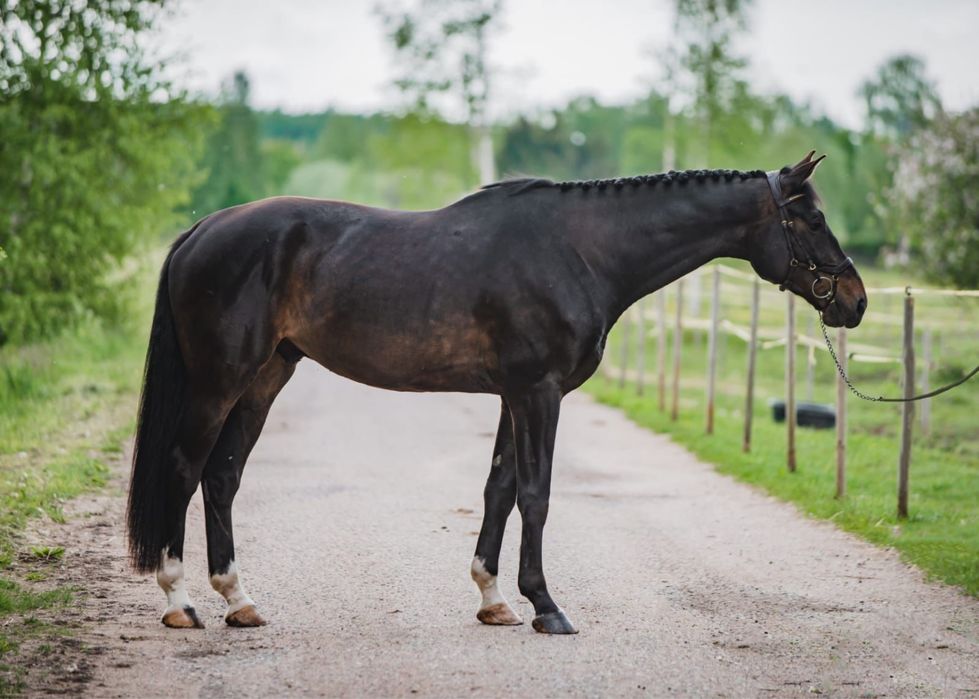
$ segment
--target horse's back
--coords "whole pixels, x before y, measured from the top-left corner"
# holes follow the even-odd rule
[[[246,363],[270,354],[284,338],[327,367],[364,383],[411,390],[486,390],[493,369],[492,346],[486,327],[477,316],[483,282],[493,278],[484,274],[492,246],[492,228],[476,229],[462,217],[443,210],[428,212],[400,212],[326,200],[280,197],[222,210],[204,220],[171,260],[170,296],[181,320],[178,329],[184,348],[205,343],[231,363]]]
[[[539,209],[531,217],[494,193],[465,199],[444,209],[420,212],[392,211],[333,201],[286,197],[269,199],[218,212],[204,221],[174,257],[170,283],[174,306],[183,309],[182,335],[213,347],[226,363],[243,364],[269,357],[283,339],[333,371],[363,383],[399,390],[497,392],[511,367],[564,366],[569,372],[584,354],[592,353],[602,328],[592,322],[591,302],[574,265],[579,263]],[[555,359],[555,347],[568,356]]]

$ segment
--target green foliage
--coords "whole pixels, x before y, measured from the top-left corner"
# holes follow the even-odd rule
[[[379,8],[379,14],[399,60],[399,74],[395,82],[419,112],[431,112],[434,106],[433,98],[448,96],[456,108],[463,107],[464,122],[474,125],[483,124],[490,87],[489,71],[486,62],[487,40],[501,11],[501,0],[421,0],[414,12]]]
[[[0,266],[0,341],[20,342],[50,336],[86,316],[118,317],[125,306],[125,295],[120,293],[124,262],[140,241],[155,236],[170,223],[173,207],[184,202],[192,174],[199,110],[157,77],[158,67],[144,58],[138,39],[150,25],[163,4],[146,0],[96,0],[82,4],[22,0],[4,5],[0,33],[0,244],[8,257]]]
[[[483,184],[495,179],[494,155],[487,112],[490,92],[491,74],[487,59],[489,37],[497,26],[503,0],[421,0],[413,11],[378,9],[398,59],[399,73],[394,83],[411,102],[413,111],[422,114],[461,114],[464,122],[472,129],[470,155]]]
[[[369,138],[389,133],[397,119],[396,117],[377,114],[370,115],[344,114],[331,110],[317,116],[320,123],[318,134],[312,153],[313,159],[325,159],[351,162],[363,158],[365,145]]]
[[[573,99],[563,109],[544,112],[533,121],[528,117],[519,118],[500,133],[497,156],[503,172],[545,176],[557,179],[583,179],[607,177],[620,173],[642,173],[656,171],[660,163],[665,100],[653,92],[646,98],[625,106],[600,104],[594,97],[584,96]]]
[[[979,288],[979,200],[975,197],[979,189],[979,107],[958,115],[943,114],[914,134],[898,153],[898,166],[893,185],[886,197],[889,205],[885,210],[889,224],[907,234],[918,252],[914,264],[922,266],[932,279],[964,288]]]
[[[216,125],[210,130],[200,165],[206,176],[193,194],[190,206],[193,216],[197,218],[217,210],[261,198],[266,193],[264,167],[259,138],[259,122],[248,104],[250,85],[247,75],[239,70],[223,86],[220,106],[215,109]]]
[[[263,140],[285,141],[294,145],[299,151],[304,152],[308,151],[316,141],[324,125],[324,115],[318,113],[300,114],[296,115],[285,113],[279,110],[255,112],[259,123],[260,135]]]
[[[320,115],[317,140],[308,159],[293,169],[280,190],[289,194],[351,200],[375,205],[415,209],[441,206],[472,189],[477,182],[470,155],[470,136],[466,126],[449,123],[432,115],[412,113],[404,116],[340,114],[331,110]],[[311,124],[311,115],[301,117],[306,124]]]
[[[715,140],[719,134],[729,133],[734,125],[726,123],[741,117],[742,113],[738,107],[748,94],[748,87],[743,77],[746,60],[734,53],[733,42],[738,33],[746,29],[749,0],[676,0],[676,37],[679,45],[672,48],[666,59],[670,69],[668,78],[674,91],[686,94],[690,102],[690,111],[701,132],[698,142],[700,146],[694,164],[701,167],[713,164]]]
[[[218,105],[209,109],[210,122],[203,156],[199,164],[204,177],[193,193],[189,207],[192,220],[218,210],[280,193],[290,174],[302,161],[301,151],[310,147],[311,142],[323,127],[321,118],[317,124],[307,117],[297,117],[295,129],[290,127],[290,121],[278,112],[263,116],[249,107],[250,82],[246,73],[238,71],[225,83]],[[263,128],[270,135],[263,136]]]
[[[876,75],[861,84],[859,92],[866,105],[868,130],[881,135],[904,140],[918,129],[924,126],[942,110],[935,83],[927,77],[923,60],[913,55],[903,54],[891,58],[879,67]]]
[[[476,185],[476,176],[469,157],[470,143],[468,129],[464,126],[411,114],[394,122],[388,132],[370,136],[365,145],[365,160],[383,172],[398,176],[401,186],[385,192],[385,205],[406,208],[422,208],[431,206],[434,200],[439,199],[444,202],[455,197]]]

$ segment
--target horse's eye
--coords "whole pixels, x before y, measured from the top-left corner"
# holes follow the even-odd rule
[[[819,231],[824,227],[825,223],[824,216],[820,213],[818,213],[810,219],[810,228],[815,231]]]

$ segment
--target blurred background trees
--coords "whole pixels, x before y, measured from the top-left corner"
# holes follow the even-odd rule
[[[379,205],[414,209],[441,206],[499,174],[585,179],[679,168],[775,168],[813,148],[829,154],[816,179],[832,228],[863,263],[887,260],[926,270],[935,281],[978,287],[977,113],[945,114],[925,64],[915,56],[896,55],[866,79],[859,92],[866,107],[865,127],[853,131],[786,95],[757,92],[736,46],[751,26],[751,0],[674,0],[675,40],[654,59],[663,79],[633,101],[611,105],[585,93],[557,107],[533,107],[491,121],[492,90],[507,78],[496,74],[486,56],[506,16],[502,0],[426,0],[378,10],[378,32],[384,32],[399,70],[393,84],[405,98],[403,110],[366,114],[329,109],[307,115],[253,109],[250,76],[240,71],[227,78],[219,95],[195,100],[163,79],[165,63],[142,50],[144,34],[165,18],[166,0],[0,0],[0,252],[0,330],[0,341],[24,342],[51,335],[85,317],[114,319],[125,313],[127,265],[140,246],[153,245],[213,210],[280,193],[353,200]]]
[[[919,129],[925,126],[941,112],[941,103],[933,82],[927,76],[924,62],[918,57],[906,53],[892,58],[880,66],[876,74],[862,84],[860,94],[865,102],[867,117],[867,127],[869,131],[898,140],[906,139]]]
[[[920,126],[897,150],[898,167],[886,196],[889,206],[881,208],[884,225],[902,231],[915,251],[913,263],[934,278],[964,288],[979,288],[979,107],[958,115],[942,114]]]
[[[472,161],[482,184],[495,181],[495,167],[488,112],[491,82],[491,72],[487,57],[489,39],[501,10],[502,0],[422,0],[414,10],[394,10],[381,7],[378,11],[398,57],[399,73],[394,83],[408,97],[414,109],[424,114],[454,112],[472,129]]]
[[[300,160],[296,147],[290,143],[290,138],[262,137],[260,118],[249,106],[250,80],[244,72],[238,71],[226,80],[212,115],[216,123],[209,129],[204,152],[199,164],[202,176],[200,183],[192,193],[190,207],[192,216],[202,216],[217,210],[278,193],[290,173]]]
[[[715,162],[715,141],[724,140],[729,148],[745,130],[745,124],[729,122],[745,119],[743,108],[750,107],[752,101],[743,73],[748,61],[736,54],[733,43],[736,37],[747,29],[750,0],[676,0],[675,43],[668,51],[672,72],[672,86],[675,91],[685,94],[689,101],[687,114],[690,125],[698,131],[699,152],[691,153],[690,158],[698,163],[690,166],[703,168]]]
[[[48,336],[87,314],[115,319],[125,308],[119,286],[112,281],[140,238],[157,234],[177,221],[175,210],[186,202],[188,187],[197,177],[199,108],[160,77],[160,65],[143,54],[138,40],[159,15],[163,3],[144,0],[90,0],[86,3],[19,0],[0,4],[0,242],[8,257],[0,263],[0,341],[22,341]]]

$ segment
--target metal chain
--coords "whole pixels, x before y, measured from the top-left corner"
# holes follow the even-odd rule
[[[886,398],[882,396],[873,397],[862,392],[853,385],[842,366],[831,341],[822,317],[822,313],[819,313],[819,321],[823,336],[830,354],[833,359],[839,374],[853,394],[862,399],[873,402],[911,402],[936,396],[964,383],[974,376],[979,372],[979,365],[960,379],[928,393],[906,398]]]
[[[861,399],[873,402],[879,402],[883,400],[883,396],[874,397],[867,395],[856,388],[850,380],[845,371],[838,357],[830,339],[825,325],[823,319],[821,311],[818,315],[821,330],[829,352],[836,366],[840,376],[844,381],[852,393]]]

